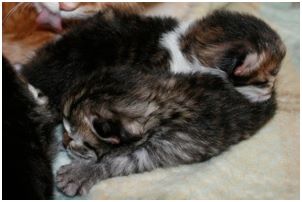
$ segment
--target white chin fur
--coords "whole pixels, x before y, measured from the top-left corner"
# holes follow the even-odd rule
[[[80,7],[72,11],[60,11],[60,14],[63,19],[84,19],[88,17],[93,15],[95,13],[93,12],[84,12],[90,9],[88,8],[90,7],[87,7],[83,6],[85,7]]]
[[[41,12],[42,9],[45,8],[55,14],[60,12],[59,5],[59,3],[57,2],[36,2],[38,3],[34,3],[35,9],[36,7],[37,12]]]
[[[271,96],[271,90],[268,88],[261,88],[253,86],[245,86],[241,87],[236,87],[236,90],[243,95],[251,102],[262,102],[268,100]]]
[[[63,19],[81,19],[86,18],[92,15],[93,15],[94,12],[85,12],[90,9],[88,8],[90,7],[84,7],[86,6],[76,8],[76,9],[69,11],[60,10],[60,7],[59,2],[40,2],[38,3],[34,3],[35,9],[36,7],[37,12],[41,12],[42,9],[45,8],[51,12],[55,14],[59,14]]]

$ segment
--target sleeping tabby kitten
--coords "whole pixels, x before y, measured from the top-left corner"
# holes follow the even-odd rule
[[[279,36],[264,22],[252,16],[224,11],[217,11],[199,20],[182,24],[171,18],[146,17],[129,14],[124,14],[114,10],[106,10],[87,20],[80,26],[75,27],[60,39],[40,50],[38,56],[26,65],[24,74],[33,85],[43,91],[49,98],[50,103],[62,112],[63,124],[70,139],[67,143],[67,152],[76,159],[70,164],[61,167],[56,176],[57,185],[66,195],[84,194],[97,182],[106,178],[151,170],[160,167],[166,167],[203,161],[224,151],[231,145],[251,136],[273,116],[276,106],[274,95],[274,81],[285,53],[285,48]],[[133,139],[138,139],[127,144],[115,145]]]

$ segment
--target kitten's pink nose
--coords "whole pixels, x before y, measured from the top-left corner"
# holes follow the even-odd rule
[[[60,10],[69,11],[75,10],[79,5],[79,3],[77,2],[63,2],[59,3]]]

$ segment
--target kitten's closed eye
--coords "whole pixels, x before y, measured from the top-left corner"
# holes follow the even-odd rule
[[[247,51],[245,50],[240,50],[243,48],[237,47],[231,49],[226,51],[224,55],[219,62],[219,67],[229,75],[233,74],[236,72],[237,68],[241,66],[244,62],[245,59],[247,55]]]
[[[98,120],[94,120],[93,123],[93,129],[97,136],[102,140],[109,143],[113,144],[117,144],[130,142],[135,141],[139,139],[140,138],[134,135],[133,135],[126,130],[120,122],[111,120],[106,120],[102,121]]]
[[[118,144],[120,143],[121,131],[121,125],[116,122],[110,121],[109,120],[107,121],[94,120],[92,126],[93,124],[94,131],[99,138],[104,141],[108,142],[112,144]]]

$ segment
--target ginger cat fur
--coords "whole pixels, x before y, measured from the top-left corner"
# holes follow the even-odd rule
[[[59,10],[60,6],[59,3],[29,3],[5,2],[2,5],[2,23],[3,29],[2,31],[3,37],[2,41],[3,45],[2,49],[4,54],[13,65],[26,63],[31,58],[35,55],[35,51],[47,43],[59,36],[61,34],[48,27],[40,26],[37,22],[37,18],[39,14],[37,11],[39,7],[52,8],[58,8],[58,13],[61,17],[63,22],[63,31],[67,28],[69,23],[73,20],[82,19],[91,15],[107,7],[113,7],[125,12],[141,12],[150,5],[146,3],[119,3],[97,2],[92,3],[90,2],[83,2],[77,3],[77,8],[72,11]]]

